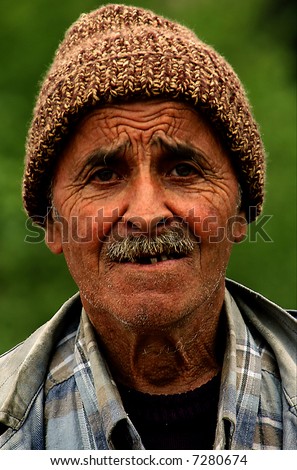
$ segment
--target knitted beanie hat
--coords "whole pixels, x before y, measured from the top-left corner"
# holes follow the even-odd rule
[[[258,129],[242,86],[236,74],[226,60],[210,47],[199,40],[191,30],[142,8],[110,4],[82,16],[70,27],[58,49],[40,90],[27,140],[23,193],[24,206],[29,216],[37,223],[43,225],[51,205],[50,196],[51,183],[56,163],[69,133],[78,120],[96,106],[125,100],[140,99],[165,98],[187,102],[204,113],[219,134],[228,151],[238,177],[242,192],[242,206],[250,222],[261,212],[264,191],[265,155]]]

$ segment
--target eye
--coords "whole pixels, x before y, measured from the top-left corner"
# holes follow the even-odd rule
[[[171,175],[177,177],[183,177],[194,176],[198,174],[200,174],[199,173],[198,169],[189,164],[185,163],[181,163],[177,165],[176,165],[171,172]]]
[[[111,169],[107,168],[103,168],[99,170],[98,170],[92,175],[92,179],[95,180],[102,182],[106,182],[113,181],[119,179],[119,176]]]

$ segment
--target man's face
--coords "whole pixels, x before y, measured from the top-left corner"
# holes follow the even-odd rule
[[[120,322],[132,328],[167,328],[212,305],[216,309],[222,302],[225,272],[233,242],[241,239],[245,233],[245,224],[237,223],[239,195],[238,183],[226,151],[222,147],[214,132],[202,116],[186,104],[168,101],[152,100],[152,101],[106,106],[95,110],[80,122],[60,158],[53,184],[53,201],[60,218],[48,224],[47,244],[54,253],[63,252],[70,271],[80,290],[83,304],[93,323],[99,325],[102,318]],[[155,255],[141,246],[130,258],[121,244],[121,255],[110,255],[110,246],[116,241],[143,239],[156,239],[177,228],[189,243],[190,248],[167,246],[167,240]]]

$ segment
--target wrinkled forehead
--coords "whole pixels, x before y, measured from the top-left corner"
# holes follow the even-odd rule
[[[204,114],[198,109],[185,102],[162,99],[152,99],[154,100],[131,101],[101,106],[94,109],[80,119],[69,135],[65,147],[91,142],[90,137],[98,140],[98,144],[110,148],[122,146],[128,146],[134,141],[147,145],[156,146],[163,140],[170,142],[183,143],[198,145],[200,141],[208,142],[209,147],[224,149],[218,133]]]
[[[201,112],[186,103],[167,100],[159,100],[136,101],[102,106],[95,109],[83,117],[71,133],[66,146],[60,156],[56,171],[66,165],[70,167],[100,162],[105,165],[112,160],[127,159],[132,166],[141,162],[153,160],[166,154],[167,158],[182,157],[183,153],[187,158],[198,158],[211,166],[231,166],[229,155],[221,143],[217,133]]]

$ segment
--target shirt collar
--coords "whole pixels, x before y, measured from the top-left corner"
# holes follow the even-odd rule
[[[108,366],[105,360],[98,349],[97,340],[93,327],[86,313],[83,308],[78,336],[77,339],[77,360],[78,366],[87,358],[92,372],[93,380],[98,407],[98,411],[100,415],[103,431],[106,437],[108,445],[111,449],[115,448],[113,436],[118,426],[125,427],[126,441],[130,442],[131,449],[143,449],[140,437],[127,415],[124,409],[121,398]]]
[[[230,448],[232,441],[238,442],[244,440],[243,448],[252,442],[258,406],[261,368],[258,347],[247,328],[240,312],[230,293],[226,289],[224,307],[227,322],[226,343],[222,372],[220,396],[218,410],[218,420],[214,448],[219,449]],[[77,351],[82,351],[77,357],[77,368],[87,358],[92,372],[96,398],[98,403],[98,408],[103,428],[109,447],[114,449],[113,434],[119,423],[124,424],[132,449],[143,449],[140,437],[123,408],[122,400],[107,364],[99,350],[94,330],[85,311],[83,309],[77,342],[78,346]],[[246,433],[243,438],[242,433]]]
[[[253,441],[259,403],[261,376],[261,359],[259,351],[259,337],[253,336],[248,328],[236,303],[226,288],[224,306],[227,322],[227,339],[222,372],[221,389],[218,412],[218,423],[214,448],[221,449],[226,448],[230,448],[234,445],[238,448],[251,448]]]

